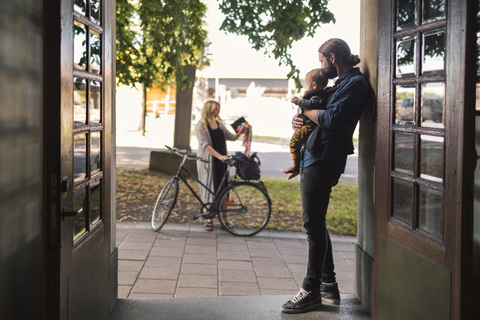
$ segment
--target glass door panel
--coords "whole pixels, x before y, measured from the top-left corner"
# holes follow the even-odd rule
[[[84,126],[87,122],[87,104],[86,100],[87,94],[87,90],[86,79],[74,77],[74,95],[73,100],[74,106],[73,112],[74,128]]]
[[[74,198],[75,208],[81,206],[83,210],[74,216],[73,231],[74,246],[79,246],[82,241],[87,241],[93,228],[101,222],[103,217],[102,211],[103,185],[103,167],[102,163],[104,150],[103,118],[104,106],[102,62],[103,52],[103,30],[101,26],[101,0],[74,1],[74,31],[73,78],[74,84],[72,109],[74,116],[73,128],[74,156],[73,164]]]
[[[87,58],[87,37],[86,26],[79,22],[75,21],[74,24],[74,67],[79,70],[86,70]]]
[[[442,217],[443,209],[443,196],[442,192],[437,191],[422,187],[420,187],[419,212],[419,219],[418,228],[435,236],[442,239],[443,233],[443,221]]]
[[[444,128],[444,116],[445,94],[445,84],[441,82],[436,83],[426,83],[422,84],[421,93],[422,100],[421,111],[421,125],[424,127],[440,128]]]
[[[415,86],[396,85],[395,88],[395,124],[402,125],[413,125],[416,123],[415,118]]]
[[[421,178],[439,183],[443,183],[444,171],[444,138],[442,137],[427,135],[420,135],[421,143],[421,149],[420,172],[420,176]]]
[[[422,51],[423,60],[422,69],[423,73],[443,72],[445,69],[445,61],[446,39],[446,34],[444,29],[439,30],[435,30],[428,32],[422,34],[423,38]]]
[[[443,198],[445,163],[445,93],[447,88],[445,60],[446,54],[446,28],[445,1],[437,0],[426,1],[396,0],[396,30],[393,35],[395,65],[390,89],[393,93],[394,115],[390,129],[392,157],[391,184],[391,206],[390,223],[403,222],[397,226],[425,241],[431,241],[431,236],[437,237],[439,242],[443,237],[443,207],[440,202]]]
[[[99,81],[94,80],[90,80],[89,93],[89,121],[90,125],[97,125],[101,123],[101,116],[102,112],[101,105],[101,85]]]
[[[393,184],[392,188],[393,196],[393,201],[392,216],[396,219],[403,222],[408,225],[412,226],[413,212],[413,190],[414,184],[406,182],[399,179],[393,179]]]
[[[416,25],[416,20],[417,20],[415,0],[396,0],[396,18],[397,16],[396,22],[397,30],[405,29],[410,28]]]
[[[99,74],[101,69],[101,44],[100,35],[97,31],[90,30],[90,37],[89,41],[90,45],[90,69],[89,67],[90,72],[94,73]]]
[[[394,134],[394,170],[400,172],[414,176],[415,152],[415,135],[410,133],[396,132]]]
[[[98,180],[92,182],[89,188],[90,190],[90,197],[89,219],[90,227],[92,226],[100,220],[101,216],[101,182]]]
[[[415,46],[416,39],[408,37],[398,40],[397,39],[396,52],[396,76],[398,77],[411,76],[415,74],[415,62],[416,44]]]
[[[101,171],[101,136],[100,132],[92,132],[90,136],[91,137],[90,142],[90,174],[93,175]]]
[[[426,23],[438,20],[445,19],[446,17],[446,1],[444,0],[422,0],[422,23]]]
[[[83,181],[88,176],[86,175],[87,169],[87,145],[86,143],[87,139],[86,135],[81,133],[74,136],[74,152],[73,171],[74,181],[75,183]]]
[[[79,13],[83,15],[86,15],[86,9],[87,5],[86,0],[74,0],[74,11]]]
[[[101,1],[99,0],[90,0],[90,20],[95,23],[99,25],[101,25]]]
[[[74,212],[78,212],[73,218],[73,239],[75,240],[82,236],[86,231],[86,222],[85,216],[86,210],[85,206],[86,200],[86,191],[84,187],[74,193]]]

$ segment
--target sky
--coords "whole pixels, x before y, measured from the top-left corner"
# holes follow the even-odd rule
[[[286,67],[278,65],[276,61],[265,56],[262,51],[258,52],[251,48],[246,37],[229,34],[219,30],[223,17],[218,8],[218,0],[207,0],[208,10],[206,21],[211,44],[209,49],[211,62],[211,66],[203,70],[200,74],[206,77],[251,78],[285,78],[288,71]],[[318,48],[325,41],[331,38],[343,38],[349,45],[353,54],[359,54],[360,46],[360,0],[330,0],[328,6],[329,10],[334,14],[336,20],[335,24],[324,25],[317,30],[313,38],[307,37],[293,44],[291,53],[294,62],[299,69],[301,78],[311,69],[319,67],[318,56]]]

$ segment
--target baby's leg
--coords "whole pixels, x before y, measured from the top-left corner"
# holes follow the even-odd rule
[[[299,174],[300,160],[298,159],[294,159],[292,165],[282,170],[282,172],[289,175],[287,179],[290,179],[298,175]]]
[[[286,168],[282,170],[285,174],[289,174],[288,179],[291,179],[299,174],[300,164],[300,157],[301,159],[300,151],[302,146],[306,141],[308,137],[312,130],[312,126],[308,125],[305,125],[295,131],[290,141],[290,150],[292,157],[293,165]]]

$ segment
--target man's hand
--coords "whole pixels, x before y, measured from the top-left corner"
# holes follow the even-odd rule
[[[294,96],[291,101],[292,103],[296,103],[294,102],[300,99],[296,96]]]
[[[301,115],[297,113],[293,118],[292,121],[292,129],[295,130],[300,128],[303,124],[303,119],[298,116]]]

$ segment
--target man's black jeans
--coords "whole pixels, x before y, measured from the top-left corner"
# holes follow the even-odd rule
[[[331,242],[326,225],[326,215],[332,188],[337,184],[340,176],[329,164],[322,160],[301,169],[301,192],[304,227],[307,235],[308,243],[308,255],[307,274],[303,282],[303,289],[308,290],[318,290],[320,286],[321,282],[336,282],[335,276]]]

